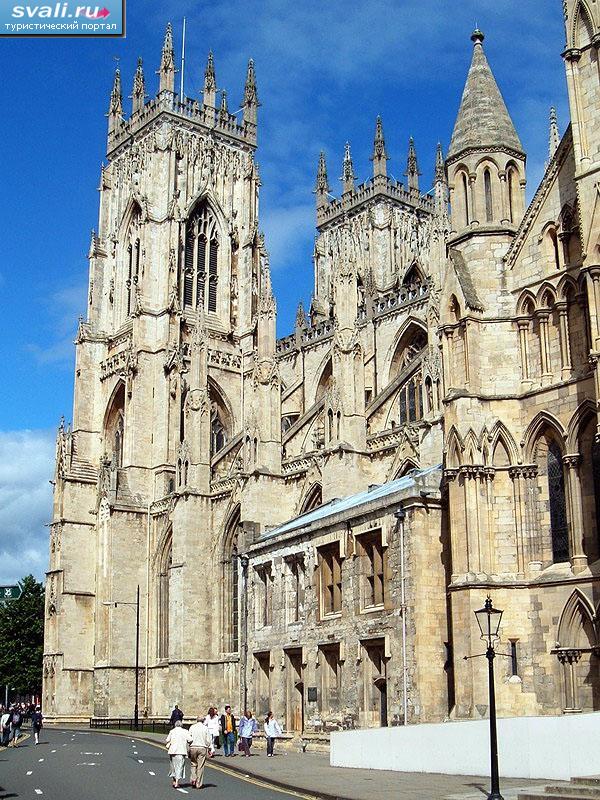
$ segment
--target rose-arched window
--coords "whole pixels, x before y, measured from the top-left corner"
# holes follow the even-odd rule
[[[219,240],[217,222],[209,207],[205,202],[198,206],[189,219],[186,226],[185,252],[183,286],[183,304],[185,308],[195,308],[208,312],[217,312],[218,266]]]

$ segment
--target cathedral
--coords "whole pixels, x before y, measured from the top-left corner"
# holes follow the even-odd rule
[[[73,419],[58,430],[45,623],[43,713],[53,720],[131,717],[136,703],[142,717],[164,719],[175,702],[191,717],[212,705],[274,712],[297,747],[326,746],[330,731],[487,716],[486,660],[464,658],[483,650],[475,615],[488,595],[503,612],[496,669],[499,716],[559,714],[600,709],[600,380],[600,9],[590,0],[564,0],[566,70],[571,121],[562,138],[551,111],[548,164],[529,205],[525,203],[526,155],[485,54],[484,34],[472,33],[472,58],[449,147],[436,149],[434,188],[421,186],[415,143],[409,142],[405,183],[389,176],[383,120],[375,120],[371,178],[357,184],[349,144],[345,147],[341,195],[332,197],[324,153],[317,163],[313,297],[309,309],[299,305],[293,332],[278,340],[268,252],[259,221],[259,172],[255,157],[260,107],[253,61],[248,66],[240,116],[230,113],[225,92],[218,92],[212,53],[208,59],[201,98],[177,94],[171,26],[167,26],[156,95],[149,99],[141,59],[133,80],[131,114],[125,114],[118,68],[109,102],[107,160],[100,173],[99,220],[90,242],[88,309],[77,331]],[[136,610],[140,621],[136,670]]]

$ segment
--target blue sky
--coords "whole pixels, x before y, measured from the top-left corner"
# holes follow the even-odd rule
[[[179,58],[182,16],[187,16],[186,93],[192,96],[201,89],[207,50],[214,50],[218,88],[227,88],[230,108],[239,108],[248,57],[255,58],[260,101],[258,159],[261,170],[261,217],[271,261],[279,312],[278,335],[290,332],[299,298],[308,304],[312,286],[312,250],[314,238],[314,177],[319,150],[325,149],[333,192],[338,193],[344,142],[350,140],[358,180],[368,178],[375,116],[382,115],[389,154],[388,171],[402,180],[409,135],[415,137],[424,191],[430,187],[437,140],[447,149],[471,55],[470,34],[476,23],[486,32],[485,50],[528,155],[528,197],[532,196],[547,157],[548,108],[555,103],[562,133],[569,117],[561,52],[565,41],[560,0],[462,0],[374,0],[289,3],[282,0],[235,0],[208,2],[130,0],[127,8],[127,39],[3,39],[0,45],[3,121],[3,170],[1,186],[0,285],[3,301],[1,321],[5,369],[0,404],[0,583],[31,571],[40,576],[45,569],[47,529],[42,526],[50,518],[53,435],[61,413],[69,420],[72,402],[73,340],[79,313],[84,313],[90,229],[96,226],[99,171],[105,154],[106,114],[116,57],[120,58],[125,94],[129,94],[137,55],[143,56],[149,94],[154,92],[165,25],[171,19]]]

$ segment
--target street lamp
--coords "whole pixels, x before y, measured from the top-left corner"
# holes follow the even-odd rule
[[[139,708],[138,704],[139,684],[139,650],[140,628],[140,587],[138,583],[137,588],[136,601],[112,601],[104,602],[103,605],[117,607],[120,605],[136,606],[136,636],[135,659],[135,691],[134,714],[134,729],[137,730],[139,725]]]
[[[503,611],[493,608],[491,599],[488,594],[484,607],[474,612],[481,632],[481,639],[488,644],[485,655],[488,661],[489,704],[491,780],[491,790],[488,796],[489,800],[503,800],[500,790],[499,783],[498,754],[496,720],[496,709],[494,675],[494,662],[495,654],[494,643],[498,638],[498,632]]]

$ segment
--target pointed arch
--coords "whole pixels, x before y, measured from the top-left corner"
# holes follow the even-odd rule
[[[490,444],[490,451],[492,454],[492,463],[496,466],[501,466],[516,465],[519,461],[519,453],[517,445],[509,430],[503,422],[498,419],[492,428],[488,436],[488,440]],[[503,454],[504,452],[509,463],[501,465],[497,463],[497,457]],[[499,451],[498,447],[502,448]]]
[[[455,426],[453,424],[448,433],[445,449],[446,457],[446,468],[451,469],[455,469],[460,467],[462,463],[462,454],[464,450],[464,445],[461,437]]]
[[[558,626],[557,641],[561,648],[593,647],[596,643],[597,636],[595,622],[596,616],[592,604],[580,589],[576,588],[566,602],[561,614]]]
[[[552,308],[556,301],[556,288],[550,283],[546,281],[539,287],[536,298],[536,305],[540,308]]]
[[[214,378],[209,375],[208,382],[210,403],[211,405],[211,416],[210,420],[211,432],[211,457],[213,457],[224,447],[226,443],[232,439],[235,428],[235,423],[232,406],[226,394]]]
[[[426,277],[420,265],[415,260],[411,265],[405,274],[402,281],[402,285],[406,287],[414,286],[419,287],[426,281]]]
[[[386,372],[387,376],[387,383],[391,382],[408,364],[426,348],[428,340],[426,324],[415,316],[407,318],[396,334],[391,346],[388,351]]]
[[[579,445],[579,437],[581,432],[591,419],[596,419],[597,414],[595,402],[588,398],[580,403],[573,414],[567,426],[566,441],[566,445],[568,453],[576,453]]]
[[[536,304],[536,298],[530,290],[525,290],[519,297],[516,308],[518,316],[530,316],[534,311]]]
[[[577,284],[571,275],[564,275],[557,285],[557,297],[559,301],[568,301],[572,294],[578,294],[578,289]]]
[[[564,429],[558,418],[546,411],[540,411],[530,422],[525,432],[522,442],[523,453],[527,463],[533,463],[535,456],[535,446],[540,435],[547,428],[553,433],[558,441],[564,443],[566,434]]]
[[[167,660],[169,656],[169,637],[170,587],[172,560],[172,528],[168,527],[163,536],[160,548],[157,552],[157,573],[156,577],[157,595],[157,656],[159,660]]]
[[[241,520],[241,508],[238,502],[231,509],[226,519],[222,540],[221,556],[222,578],[221,584],[222,588],[221,616],[222,648],[223,652],[234,653],[239,651],[240,640],[239,635],[241,587],[241,575],[239,561],[239,554],[242,543],[241,538],[242,529]]]
[[[305,514],[322,505],[322,487],[320,482],[314,482],[309,488],[301,504],[299,515]]]
[[[204,195],[196,200],[191,207],[186,220],[185,231],[183,274],[183,295],[181,299],[183,308],[195,308],[207,313],[216,313],[218,309],[218,294],[221,254],[223,250],[225,228],[215,212],[213,203]]]
[[[120,468],[123,463],[125,427],[125,384],[123,380],[118,380],[113,390],[105,411],[103,427],[103,442],[105,453],[110,456],[113,467]]]
[[[144,212],[141,203],[135,195],[131,195],[127,202],[118,227],[117,235],[121,240],[129,229],[134,219],[138,216],[143,219]]]
[[[592,16],[586,3],[584,0],[580,0],[573,16],[573,21],[571,29],[571,47],[581,49],[587,46],[592,42],[594,26],[593,27]]]
[[[483,463],[481,442],[479,437],[475,433],[472,428],[470,428],[463,440],[463,463],[468,464],[479,464]]]
[[[319,377],[315,384],[314,395],[314,401],[315,403],[324,397],[331,385],[333,373],[331,352],[325,357],[322,361],[320,366],[316,373]]]
[[[405,458],[402,462],[400,466],[396,471],[392,480],[395,480],[405,476],[413,470],[418,470],[419,467],[415,460],[410,458]]]

